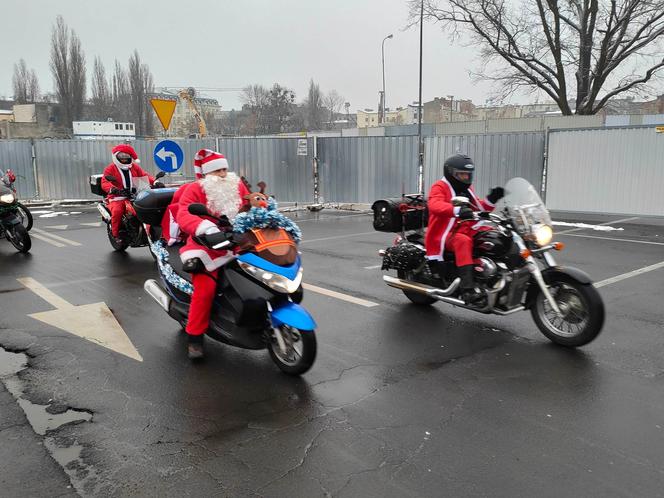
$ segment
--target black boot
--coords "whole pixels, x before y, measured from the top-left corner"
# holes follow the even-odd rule
[[[204,335],[202,334],[200,335],[188,335],[188,345],[187,349],[188,353],[188,358],[191,360],[201,360],[204,356],[204,350],[203,346],[204,342]]]
[[[457,267],[458,274],[461,280],[460,285],[460,297],[466,304],[470,305],[475,304],[482,300],[483,296],[482,292],[475,286],[474,275],[474,264]]]

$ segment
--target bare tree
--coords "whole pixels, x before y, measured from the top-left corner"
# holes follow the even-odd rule
[[[153,77],[147,65],[141,62],[140,55],[136,49],[129,60],[128,67],[128,78],[130,94],[131,109],[134,122],[135,122],[137,134],[142,135],[151,134],[153,121],[151,113],[148,108],[148,95],[154,91]]]
[[[244,117],[242,128],[243,133],[248,134],[255,135],[259,133],[263,133],[265,129],[265,115],[269,102],[269,91],[263,86],[255,83],[244,88],[240,98],[243,104],[243,108],[251,113]]]
[[[28,75],[27,93],[28,101],[31,102],[37,102],[40,97],[40,87],[38,78],[34,69],[31,69]]]
[[[325,111],[324,110],[323,95],[318,84],[316,84],[311,78],[310,82],[307,97],[304,102],[304,105],[306,109],[306,123],[308,130],[318,130],[322,129],[322,123],[323,125]]]
[[[101,120],[105,120],[110,117],[110,112],[112,104],[112,96],[104,65],[100,58],[96,57],[94,61],[92,80],[91,84],[92,96],[91,102],[92,104],[92,114],[95,119]]]
[[[80,40],[74,31],[67,27],[62,16],[58,16],[51,35],[51,54],[50,65],[54,80],[55,92],[63,110],[63,120],[66,126],[71,126],[72,121],[79,118],[82,114],[86,91],[86,71],[85,56],[82,50]]]
[[[453,37],[468,35],[470,43],[480,47],[483,66],[476,76],[498,83],[501,90],[499,98],[504,98],[518,91],[531,91],[540,89],[556,102],[563,114],[596,114],[614,97],[647,89],[647,85],[664,66],[662,43],[664,39],[664,3],[660,0],[522,0],[518,2],[508,2],[504,0],[424,0],[427,18],[442,22],[443,26],[451,29]],[[412,14],[419,10],[420,1],[410,0]]]
[[[111,82],[112,118],[118,121],[128,121],[130,119],[130,94],[128,78],[126,70],[123,68],[119,61],[115,60],[113,74]]]
[[[333,89],[324,96],[323,102],[329,113],[329,120],[330,126],[334,122],[336,113],[339,113],[345,101],[344,97],[340,95],[337,91]]]

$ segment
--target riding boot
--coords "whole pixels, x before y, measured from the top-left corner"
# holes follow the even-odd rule
[[[474,265],[469,265],[461,266],[456,269],[461,280],[460,285],[460,298],[467,304],[474,304],[481,300],[483,296],[482,292],[475,286],[474,273]]]
[[[204,350],[203,346],[204,342],[204,335],[202,334],[200,335],[188,335],[188,344],[187,348],[188,354],[188,358],[191,360],[201,360],[204,356]]]

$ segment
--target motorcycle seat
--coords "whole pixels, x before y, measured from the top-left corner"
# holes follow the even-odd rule
[[[167,249],[169,259],[169,263],[173,269],[179,276],[183,278],[189,282],[192,282],[192,274],[183,271],[183,265],[180,257],[179,250],[182,244],[175,244],[171,246],[166,246],[166,251]]]

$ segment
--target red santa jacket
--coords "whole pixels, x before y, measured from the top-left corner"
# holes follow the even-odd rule
[[[102,178],[102,190],[108,194],[107,198],[110,202],[124,200],[125,197],[109,193],[112,187],[115,187],[119,189],[129,188],[129,189],[135,186],[134,178],[147,177],[151,186],[154,182],[154,177],[145,172],[138,164],[134,163],[132,165],[128,170],[130,174],[129,180],[129,185],[127,185],[122,170],[113,163],[111,163],[104,170]],[[105,179],[108,174],[115,177],[117,181],[111,182]]]
[[[458,213],[460,208],[452,205],[451,200],[457,195],[449,181],[444,178],[432,184],[427,204],[429,212],[429,218],[425,242],[426,254],[428,259],[442,261],[445,245],[450,235],[454,233]],[[471,196],[472,208],[477,211],[493,211],[494,205],[487,200],[480,199],[475,193],[471,186],[468,190]]]
[[[229,173],[224,180],[224,188],[219,190],[216,177],[209,176],[186,186],[181,193],[175,215],[175,219],[186,240],[185,244],[180,250],[180,255],[183,262],[196,257],[201,259],[207,271],[214,271],[234,258],[232,251],[210,249],[195,242],[191,236],[200,235],[210,228],[218,226],[212,219],[190,214],[187,207],[193,203],[200,203],[205,205],[211,213],[217,216],[225,215],[232,222],[242,205],[249,202],[243,198],[249,192],[246,187],[234,173]]]
[[[181,185],[175,193],[166,211],[162,220],[162,238],[166,240],[169,246],[184,240],[183,235],[177,222],[177,214],[179,210],[180,200],[184,192],[188,186],[193,185],[193,183],[186,183],[188,184]]]

